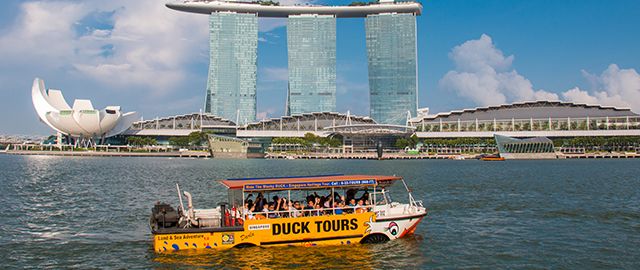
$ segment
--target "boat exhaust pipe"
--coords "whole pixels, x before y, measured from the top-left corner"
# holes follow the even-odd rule
[[[188,219],[192,225],[198,227],[198,222],[195,217],[193,205],[192,200],[192,195],[188,192],[184,191],[183,193],[187,200],[187,215]]]

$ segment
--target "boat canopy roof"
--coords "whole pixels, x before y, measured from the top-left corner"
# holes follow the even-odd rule
[[[372,175],[339,175],[298,176],[286,177],[245,178],[241,179],[228,179],[219,181],[229,189],[242,189],[246,191],[286,190],[295,189],[319,189],[337,187],[343,188],[348,187],[381,186],[387,186],[403,178],[396,176]]]

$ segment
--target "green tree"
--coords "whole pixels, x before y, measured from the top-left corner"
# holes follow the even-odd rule
[[[396,148],[400,148],[402,149],[406,148],[409,144],[409,141],[405,138],[398,138],[395,143],[394,145]]]
[[[184,147],[189,146],[190,140],[189,142],[189,137],[170,137],[168,140],[170,145],[175,146]]]
[[[200,146],[208,141],[208,133],[200,131],[194,131],[188,135],[189,144],[195,146]]]

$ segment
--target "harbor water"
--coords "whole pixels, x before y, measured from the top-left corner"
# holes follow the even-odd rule
[[[138,269],[206,268],[321,268],[354,269],[477,268],[484,269],[507,268],[543,269],[552,268],[607,268],[640,269],[640,160],[556,160],[492,162],[440,160],[243,160],[24,156],[0,155],[0,185],[2,212],[0,227],[0,251],[2,268],[119,268]],[[148,223],[150,209],[157,200],[177,204],[176,183],[193,194],[195,208],[211,208],[224,200],[227,192],[215,179],[258,176],[314,175],[332,173],[359,174],[396,174],[404,177],[413,190],[415,198],[423,201],[429,212],[412,237],[382,244],[302,248],[298,247],[233,249],[225,251],[154,253]],[[393,199],[406,200],[406,195],[397,192]]]

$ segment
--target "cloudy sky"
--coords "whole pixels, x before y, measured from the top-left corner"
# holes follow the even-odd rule
[[[419,105],[435,112],[524,100],[553,99],[630,107],[640,113],[640,34],[640,0],[423,0],[423,15],[418,18]],[[163,7],[166,0],[94,0],[26,1],[4,0],[0,13],[0,134],[51,134],[51,130],[39,122],[30,102],[30,87],[35,76],[44,79],[48,88],[61,89],[70,103],[76,98],[92,99],[96,108],[118,104],[128,111],[139,111],[145,119],[197,111],[203,106],[208,62],[208,19],[206,15],[180,13]],[[368,115],[368,87],[363,19],[339,19],[337,28],[338,111]],[[287,72],[286,37],[285,20],[261,18],[258,54],[258,117],[277,117],[284,112]],[[320,4],[347,4],[351,1],[316,0]],[[280,3],[295,3],[301,0],[287,0]]]

